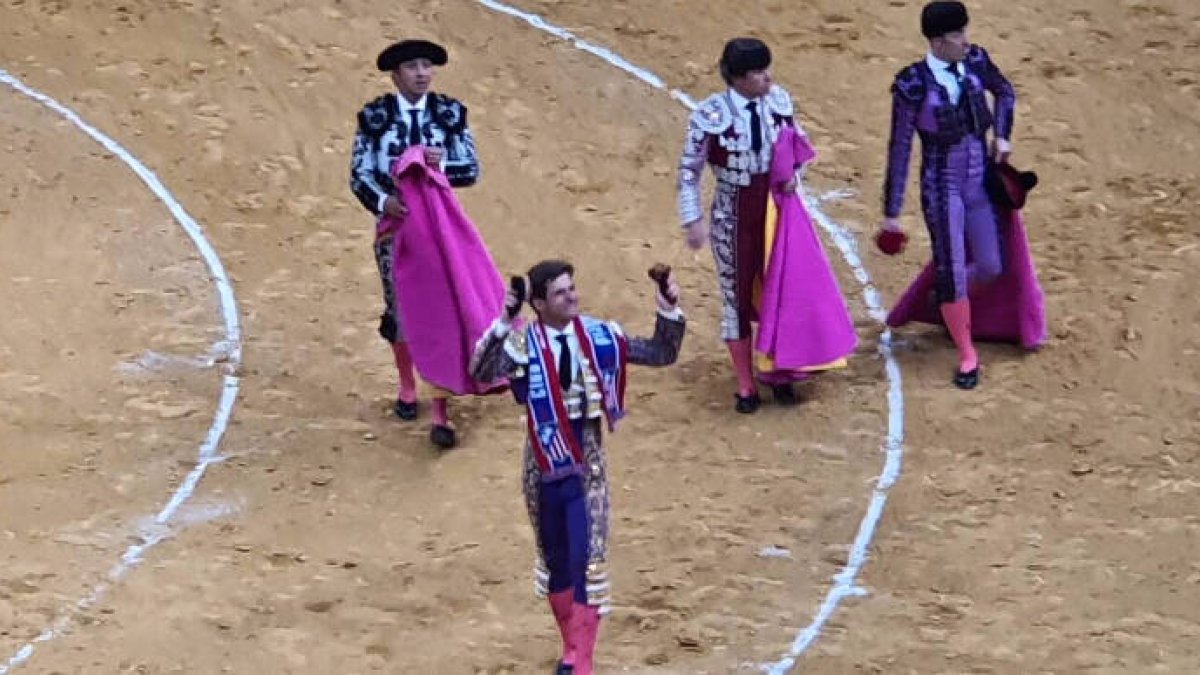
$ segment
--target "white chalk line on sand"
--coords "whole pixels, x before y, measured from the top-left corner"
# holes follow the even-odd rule
[[[224,321],[225,339],[213,349],[221,354],[227,366],[215,415],[204,440],[199,448],[195,465],[149,525],[141,528],[141,543],[128,547],[104,580],[69,610],[57,618],[52,625],[22,647],[16,654],[0,665],[0,675],[5,675],[13,668],[25,663],[32,657],[37,646],[59,637],[70,627],[76,612],[95,606],[113,586],[142,561],[144,554],[170,535],[170,526],[181,506],[189,500],[210,465],[223,459],[216,451],[226,429],[238,395],[240,380],[237,375],[241,361],[242,342],[236,302],[232,286],[222,262],[201,228],[172,195],[153,172],[117,142],[84,121],[73,111],[50,97],[28,86],[4,69],[0,69],[0,81],[16,91],[42,104],[70,122],[126,164],[167,208],[192,241],[206,263],[218,294],[220,310]]]
[[[899,477],[903,460],[904,420],[904,403],[900,368],[893,352],[891,331],[885,325],[877,348],[884,359],[888,382],[888,409],[887,432],[883,448],[886,458],[883,470],[877,480],[865,516],[861,522],[844,567],[833,579],[834,583],[810,624],[799,632],[785,656],[779,661],[761,666],[762,671],[774,674],[788,672],[820,635],[821,631],[845,598],[865,595],[866,591],[857,585],[857,578],[867,559],[868,551],[887,501],[889,490]],[[635,65],[608,49],[583,40],[564,28],[550,24],[540,17],[494,0],[476,0],[487,8],[514,17],[570,43],[575,47],[598,57],[655,88],[666,91],[676,100],[690,109],[696,109],[696,102],[678,89],[669,89],[660,77]],[[833,240],[846,263],[850,266],[863,289],[863,294],[870,316],[883,324],[886,314],[881,299],[858,253],[856,240],[851,233],[828,216],[820,207],[820,201],[806,196],[804,202],[816,221]],[[841,198],[848,195],[844,192],[832,192],[826,198]]]

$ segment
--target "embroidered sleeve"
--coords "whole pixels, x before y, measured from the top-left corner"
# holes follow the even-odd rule
[[[474,137],[468,123],[468,108],[456,99],[444,97],[439,101],[438,112],[439,122],[447,132],[447,153],[444,170],[448,180],[453,187],[465,187],[473,185],[478,181],[481,171]]]
[[[684,321],[684,315],[683,310],[677,306],[672,309],[665,311],[661,309],[657,309],[657,315],[671,321]]]
[[[686,330],[686,320],[680,311],[678,318],[668,318],[661,314],[656,316],[655,334],[652,338],[628,337],[628,362],[635,364],[649,366],[665,366],[673,364],[677,360]]]
[[[372,139],[363,129],[360,123],[354,142],[350,170],[350,187],[355,196],[366,209],[376,215],[380,215],[382,211],[382,205],[388,194],[377,182],[375,177],[374,156],[374,143]]]
[[[701,128],[697,116],[704,113],[698,109],[689,118],[687,131],[679,164],[677,205],[681,225],[685,226],[700,219],[702,215],[701,194],[701,178],[707,158],[710,136]]]
[[[883,199],[883,210],[885,217],[898,217],[902,210],[917,116],[925,94],[924,84],[917,66],[908,66],[897,75],[892,87],[892,114]]]
[[[973,46],[968,56],[971,68],[980,78],[984,86],[995,98],[994,130],[995,136],[1006,140],[1010,138],[1014,122],[1016,98],[1015,91],[1012,85],[990,58],[987,52],[981,47]]]
[[[514,378],[523,377],[525,366],[529,363],[525,330],[515,330],[497,319],[476,344],[469,366],[469,372],[474,380],[482,382],[492,382],[505,377]]]
[[[458,144],[461,149],[461,159],[457,166],[447,163],[447,177],[453,187],[467,187],[475,184],[481,176],[481,169],[478,157],[475,140],[471,129],[467,126],[458,139]]]

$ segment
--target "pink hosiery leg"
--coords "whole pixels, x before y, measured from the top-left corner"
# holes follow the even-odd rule
[[[570,589],[549,594],[548,599],[557,623],[563,643],[562,663],[568,665],[574,665],[577,659],[577,648],[575,640],[575,633],[572,626],[572,619],[574,600],[574,589]]]
[[[414,403],[417,399],[416,383],[412,358],[406,343],[402,342],[392,343],[393,353],[396,367],[399,375],[399,384],[398,399],[407,403]]]
[[[572,627],[575,631],[577,650],[574,671],[575,675],[593,675],[593,668],[594,653],[598,638],[598,634],[600,623],[600,615],[598,607],[576,603],[572,611]]]
[[[940,309],[945,323],[956,346],[959,354],[959,371],[965,373],[975,370],[978,366],[978,356],[973,344],[971,333],[970,311],[970,304],[968,298],[962,298],[953,302],[942,304]]]
[[[743,396],[750,396],[757,392],[753,377],[752,354],[752,346],[749,338],[726,341],[730,354],[738,384],[738,395]]]
[[[432,420],[434,425],[450,427],[448,411],[448,399],[444,397],[436,397],[432,399]]]

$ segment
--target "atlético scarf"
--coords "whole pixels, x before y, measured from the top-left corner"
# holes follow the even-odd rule
[[[555,362],[547,333],[541,322],[532,322],[527,329],[527,343],[529,347],[527,411],[527,423],[530,442],[537,462],[543,474],[555,475],[573,473],[586,466],[581,439],[572,432],[556,367],[549,365]],[[573,320],[574,331],[594,376],[599,384],[603,409],[611,432],[624,413],[624,398],[626,378],[627,344],[625,338],[605,322],[586,317],[578,317]]]

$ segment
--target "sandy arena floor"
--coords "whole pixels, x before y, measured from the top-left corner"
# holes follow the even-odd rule
[[[482,183],[460,194],[505,272],[555,254],[578,261],[585,306],[641,332],[653,325],[646,266],[661,259],[678,267],[692,330],[677,368],[632,373],[632,417],[610,441],[617,609],[601,631],[601,672],[745,673],[784,655],[841,570],[883,463],[887,379],[857,281],[827,243],[860,326],[861,347],[850,368],[806,386],[802,408],[734,415],[709,257],[687,251],[674,222],[674,169],[687,111],[667,96],[562,41],[470,0],[375,2],[5,0],[0,8],[0,67],[68,105],[151,167],[204,228],[234,280],[245,336],[240,398],[216,464],[174,519],[170,535],[92,607],[71,609],[105,579],[192,468],[220,397],[222,368],[208,357],[224,330],[207,267],[166,209],[120,161],[45,107],[0,86],[0,666],[64,615],[60,633],[14,673],[548,673],[556,655],[557,631],[529,585],[533,543],[519,495],[520,412],[506,397],[455,403],[463,447],[439,458],[427,444],[424,424],[407,427],[388,415],[395,371],[374,327],[381,303],[370,248],[372,223],[345,186],[355,111],[389,85],[373,68],[375,53],[393,37],[433,36],[452,53],[435,87],[467,101],[485,167]],[[896,335],[906,400],[906,457],[860,581],[870,594],[846,601],[799,667],[813,673],[1193,672],[1200,659],[1200,300],[1193,288],[1200,252],[1197,146],[1200,127],[1200,7],[1190,0],[975,0],[973,31],[1019,88],[1015,163],[1037,169],[1043,179],[1025,214],[1047,299],[1052,339],[1039,354],[986,345],[983,388],[965,395],[948,386],[953,350],[940,331],[912,327]],[[865,245],[876,224],[892,74],[922,53],[917,1],[817,0],[801,3],[516,0],[520,7],[610,48],[697,98],[719,87],[713,63],[726,37],[755,33],[776,49],[775,78],[791,90],[822,157],[809,176],[811,191],[854,190],[827,210],[858,237],[866,265],[887,301],[893,300],[926,259],[924,237],[899,261]],[[910,186],[906,224],[920,234],[915,185]],[[790,549],[790,559],[758,555],[767,545]]]

